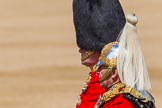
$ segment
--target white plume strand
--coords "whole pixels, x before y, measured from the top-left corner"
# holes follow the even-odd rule
[[[119,51],[117,61],[117,66],[118,72],[121,82],[125,83],[128,86],[130,86],[138,90],[150,90],[151,87],[148,72],[144,60],[138,37],[136,26],[135,26],[138,20],[136,16],[133,14],[129,14],[127,17],[127,23],[126,23],[124,28],[120,36],[119,41]]]

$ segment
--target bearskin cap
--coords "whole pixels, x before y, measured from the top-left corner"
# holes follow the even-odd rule
[[[110,42],[112,42],[116,40],[119,34],[123,28],[126,22],[124,13],[120,3],[119,0],[73,0],[73,9],[74,27],[75,27],[77,44],[79,48],[91,51],[98,51],[100,52],[102,50],[103,46]]]

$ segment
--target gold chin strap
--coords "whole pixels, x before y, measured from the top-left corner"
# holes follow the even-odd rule
[[[117,59],[111,59],[106,61],[106,65],[108,66],[108,69],[104,75],[103,73],[103,76],[98,80],[101,82],[102,82],[108,78],[113,71],[115,71],[117,62]]]
[[[99,80],[100,82],[100,83],[104,81],[105,80],[110,76],[111,72],[115,71],[116,68],[114,67],[109,66],[105,74],[103,74],[102,78],[101,76]]]
[[[94,51],[86,51],[86,53],[81,56],[81,61],[83,61],[90,57],[93,53],[94,55]]]
[[[103,50],[102,48],[101,56],[99,57],[99,61],[105,62],[104,63],[107,67],[108,65],[108,69],[106,73],[100,78],[100,82],[102,82],[108,78],[111,73],[112,72],[116,69],[117,63],[117,58],[106,59],[108,58],[106,57],[108,53],[112,48],[114,44],[118,44],[118,42],[112,42],[104,46]]]

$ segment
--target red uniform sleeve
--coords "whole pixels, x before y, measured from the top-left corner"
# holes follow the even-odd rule
[[[120,94],[111,100],[105,103],[103,108],[136,108],[130,103],[132,102],[130,102],[124,98],[123,99],[123,95],[121,94]]]
[[[90,75],[91,75],[91,79],[89,83],[88,84],[87,90],[80,95],[81,99],[81,104],[76,106],[76,108],[94,108],[94,106],[96,103],[100,95],[104,93],[105,91],[106,93],[106,90],[100,86],[99,79],[99,75],[95,72],[91,72]]]

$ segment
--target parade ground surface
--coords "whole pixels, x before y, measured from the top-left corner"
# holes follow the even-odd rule
[[[75,40],[75,34],[72,16],[72,0],[0,0],[0,108],[72,108],[76,105],[77,96],[90,70],[80,64],[80,56]],[[162,43],[162,21],[161,23],[162,15],[162,0],[120,0],[123,6],[126,14],[134,11],[139,18],[137,26],[143,52],[150,76],[152,87],[151,91],[156,101],[157,108],[161,108],[162,92],[162,49],[161,51]]]

